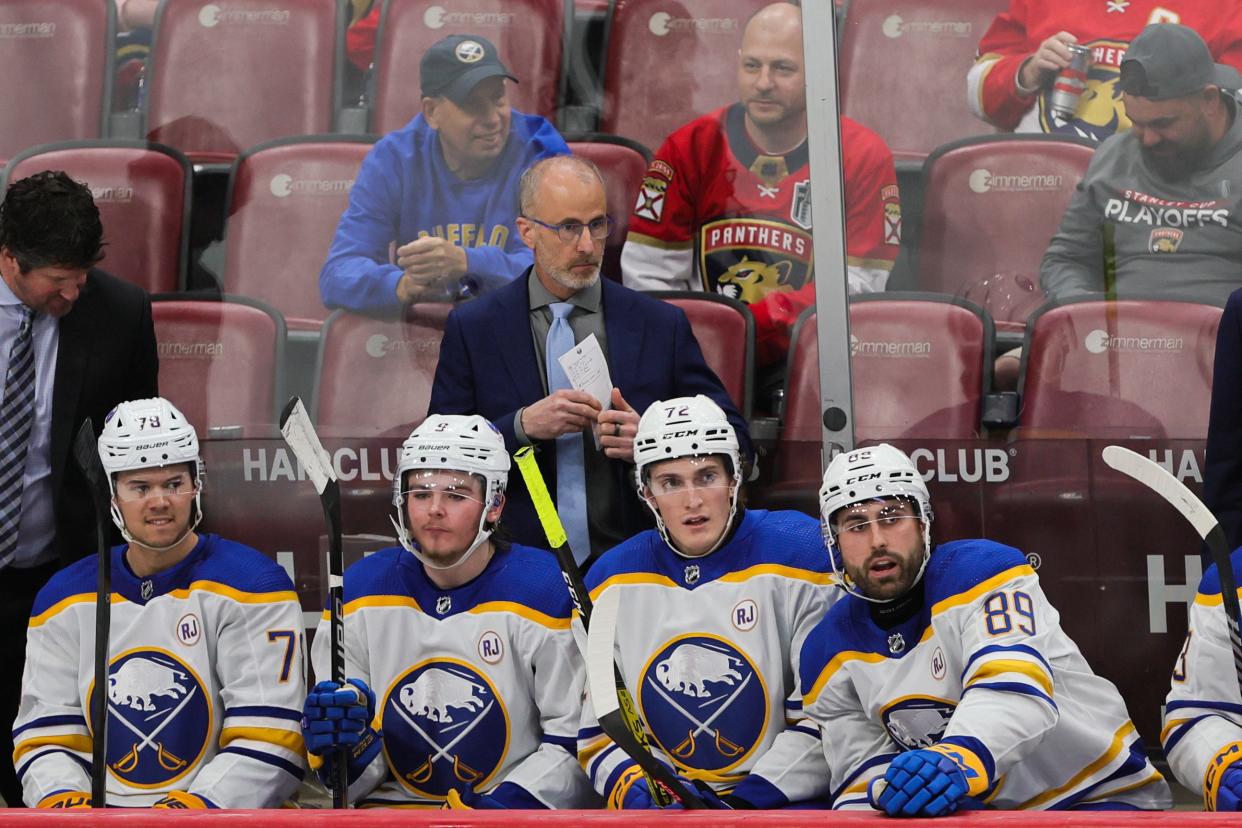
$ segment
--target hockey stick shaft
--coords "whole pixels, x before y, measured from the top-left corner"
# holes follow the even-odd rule
[[[1226,616],[1227,627],[1239,689],[1242,693],[1242,609],[1239,604],[1236,581],[1228,542],[1218,520],[1194,493],[1164,467],[1144,456],[1122,446],[1108,446],[1103,451],[1103,460],[1113,469],[1127,475],[1149,487],[1176,508],[1205,542],[1216,565],[1221,588],[1222,606]]]
[[[95,514],[97,555],[98,559],[97,577],[94,662],[94,692],[90,700],[92,729],[91,808],[106,808],[107,751],[107,735],[108,713],[107,708],[108,664],[111,610],[111,551],[108,544],[109,490],[98,452],[96,437],[90,420],[86,418],[77,432],[73,449],[75,460],[88,483]]]
[[[300,398],[295,396],[289,400],[281,415],[280,426],[282,434],[303,469],[316,487],[324,514],[328,541],[328,589],[331,680],[339,686],[345,686],[344,622],[343,617],[343,549],[342,544],[340,488],[330,457],[323,447]],[[348,749],[342,745],[336,751],[332,790],[333,808],[348,808]]]
[[[651,754],[645,731],[621,674],[609,650],[607,657],[612,664],[614,690],[624,722],[624,728],[617,728],[610,722],[606,724],[601,716],[600,723],[615,743],[636,761],[645,772],[653,799],[661,806],[671,804],[672,800],[665,788],[672,791],[688,808],[705,807],[699,798],[687,790],[671,772]],[[552,547],[572,601],[581,618],[585,630],[590,631],[593,608],[591,599],[567,540],[567,535],[549,493],[531,446],[524,446],[515,453],[515,459],[549,543]]]

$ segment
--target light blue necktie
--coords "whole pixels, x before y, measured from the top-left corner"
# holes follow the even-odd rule
[[[33,424],[35,388],[35,373],[32,329],[34,311],[22,305],[23,316],[18,333],[10,351],[3,401],[0,405],[0,567],[8,565],[16,555],[26,457]]]
[[[557,507],[576,561],[580,564],[589,557],[591,551],[587,515],[583,436],[580,431],[563,435],[556,439]],[[554,317],[546,338],[546,362],[549,394],[561,389],[573,389],[559,361],[559,357],[575,347],[574,335],[567,318],[575,306],[569,303],[558,302],[548,305]]]

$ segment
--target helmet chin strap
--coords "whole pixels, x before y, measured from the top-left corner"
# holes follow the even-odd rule
[[[890,598],[875,598],[864,593],[845,569],[843,557],[838,567],[838,558],[841,554],[840,549],[830,529],[825,528],[823,532],[826,544],[829,548],[830,562],[834,572],[838,577],[838,585],[848,593],[871,603],[884,604],[899,600],[918,584],[923,576],[931,555],[930,532],[931,517],[923,514],[920,505],[920,519],[923,525],[923,535],[924,547],[921,564],[916,574],[905,591]]]
[[[687,559],[698,559],[710,554],[718,549],[729,535],[733,527],[733,523],[737,513],[737,501],[740,489],[736,474],[731,489],[730,510],[723,528],[719,536],[709,549],[702,553],[695,555],[688,554],[680,550],[670,535],[666,525],[660,513],[651,500],[643,498],[654,515],[658,532],[669,548],[680,557]]]
[[[118,527],[122,536],[129,544],[138,546],[159,553],[170,551],[179,545],[197,528],[202,518],[202,511],[199,504],[199,494],[195,494],[194,504],[195,517],[189,524],[184,532],[171,544],[164,546],[154,546],[138,540],[130,533],[118,508],[114,502],[111,506],[112,515],[114,522]]]
[[[470,545],[457,560],[449,564],[439,564],[432,561],[421,552],[404,524],[404,512],[398,508],[398,519],[394,520],[390,513],[389,518],[398,534],[398,538],[402,546],[416,557],[425,567],[441,571],[452,569],[464,564],[474,552],[478,548],[492,535],[492,530],[484,528],[486,524],[488,510],[485,508],[480,518],[479,526],[475,537]]]

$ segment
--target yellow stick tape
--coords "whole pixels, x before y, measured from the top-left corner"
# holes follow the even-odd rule
[[[567,544],[567,537],[558,513],[552,501],[534,455],[533,446],[524,446],[517,451],[514,456],[539,518],[549,542],[553,548]]]

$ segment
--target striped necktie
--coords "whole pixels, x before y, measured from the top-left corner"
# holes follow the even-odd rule
[[[22,305],[23,316],[18,334],[10,350],[3,399],[0,405],[0,567],[7,566],[16,555],[21,511],[23,480],[29,443],[33,424],[35,393],[35,365],[32,333],[34,310]]]

